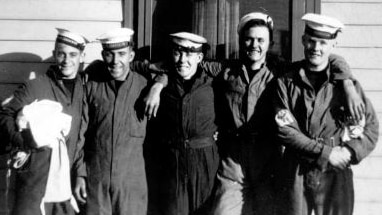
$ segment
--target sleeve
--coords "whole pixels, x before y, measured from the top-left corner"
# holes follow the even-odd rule
[[[145,60],[143,61],[134,61],[130,63],[130,69],[133,71],[135,71],[140,74],[149,79],[151,79],[150,66],[150,65],[149,61]]]
[[[375,147],[378,140],[379,132],[379,123],[374,109],[370,101],[365,97],[364,93],[359,86],[357,81],[356,83],[357,89],[360,90],[360,94],[361,94],[364,100],[366,107],[365,119],[365,123],[362,136],[357,138],[353,138],[349,141],[345,143],[345,146],[350,148],[353,152],[353,155],[351,163],[353,164],[357,164],[360,162],[373,151]]]
[[[0,110],[0,135],[3,145],[1,147],[7,150],[14,148],[19,148],[23,149],[29,146],[25,143],[30,140],[23,139],[32,136],[28,135],[28,131],[19,132],[16,123],[16,118],[19,111],[21,111],[24,106],[34,101],[30,92],[30,86],[27,82],[18,88],[13,94],[13,95],[2,103]]]
[[[168,74],[167,76],[168,71],[166,69],[160,70],[152,70],[150,66],[150,62],[147,60],[143,60],[145,61],[133,61],[130,65],[130,69],[142,75],[148,79],[154,81],[154,82],[163,84],[164,87],[167,86],[168,82]]]
[[[307,162],[311,163],[315,163],[320,169],[324,169],[327,165],[328,161],[332,148],[322,143],[318,140],[313,139],[305,135],[301,130],[295,117],[292,113],[290,105],[290,98],[288,97],[287,88],[284,82],[284,77],[277,80],[273,98],[274,118],[276,122],[276,135],[278,140],[287,148],[292,149],[298,153],[300,158]]]
[[[350,67],[343,57],[335,54],[331,54],[329,57],[329,61],[331,68],[332,74],[334,79],[337,80],[353,79]]]
[[[84,159],[85,153],[84,144],[85,146],[85,137],[88,126],[89,120],[89,108],[87,98],[87,93],[84,93],[84,95],[82,101],[83,102],[82,109],[81,121],[79,135],[78,141],[76,147],[77,147],[77,151],[74,160],[72,170],[74,177],[85,177],[87,176],[86,169],[86,164]]]

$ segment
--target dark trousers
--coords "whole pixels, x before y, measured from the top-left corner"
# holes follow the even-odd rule
[[[74,215],[75,213],[69,201],[64,201],[66,202],[54,203],[45,203],[45,209],[46,215]]]
[[[199,215],[208,214],[212,203],[212,195],[219,163],[219,157],[216,145],[211,146],[199,149],[188,149],[184,151],[174,150],[168,154],[167,158],[170,158],[169,163],[163,166],[163,169],[159,186],[159,207],[163,215],[191,215],[195,214]]]
[[[305,193],[306,203],[307,203],[306,208],[307,214],[311,214],[313,210],[316,215],[350,215],[353,213],[354,201],[354,196],[353,175],[351,169],[347,169],[338,172],[332,171],[322,174],[319,185],[315,188],[306,187]]]
[[[293,215],[310,215],[314,212],[315,215],[352,215],[354,206],[354,197],[353,174],[351,168],[339,171],[331,170],[317,174],[313,177],[301,176],[297,176],[292,184],[286,184],[280,191],[278,205],[278,214]]]

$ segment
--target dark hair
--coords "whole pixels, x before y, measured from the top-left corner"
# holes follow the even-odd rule
[[[206,43],[202,45],[202,52],[204,55],[205,57],[210,49],[210,45],[207,43]]]
[[[263,20],[258,19],[254,19],[249,21],[241,28],[239,38],[241,41],[242,34],[249,29],[253,27],[255,27],[262,26],[267,28],[269,32],[270,45],[271,44],[273,43],[273,26],[271,24],[267,23]]]

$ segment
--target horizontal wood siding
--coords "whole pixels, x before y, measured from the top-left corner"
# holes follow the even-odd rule
[[[371,179],[357,178],[357,176],[354,180],[355,186],[355,192],[356,205],[358,201],[359,202],[366,202],[379,203],[381,202],[382,190],[382,186],[380,186],[380,179]],[[378,214],[379,215],[381,214],[381,210]],[[359,215],[366,215],[363,213]]]
[[[0,19],[9,20],[62,20],[71,21],[75,20],[80,21],[111,21],[120,22],[122,19],[122,1],[98,0],[79,0],[75,1],[51,0],[2,0],[0,10]]]
[[[336,1],[332,0],[323,0],[320,2],[325,3],[335,3],[333,2],[338,3],[382,3],[382,0],[334,0]]]
[[[353,169],[357,174],[357,178],[360,179],[373,179],[377,180],[381,178],[382,178],[382,170],[381,166],[382,162],[382,158],[381,147],[379,146],[371,155],[368,159],[366,159],[359,164],[354,166]]]
[[[345,23],[345,29],[338,39],[338,45],[336,52],[345,57],[352,69],[354,75],[361,84],[367,96],[371,101],[377,113],[380,124],[382,121],[382,18],[381,14],[382,8],[382,0],[322,0],[322,13],[331,16],[336,17]],[[354,215],[377,215],[381,214],[382,208],[382,139],[381,137],[382,129],[380,125],[380,137],[375,150],[358,165],[352,167],[354,171],[355,193],[355,210]]]
[[[335,1],[327,2],[322,3],[322,14],[325,14],[334,16],[341,20],[344,24],[349,25],[347,24],[354,25],[378,25],[382,23],[381,10],[382,12],[382,2],[372,2],[366,3],[361,0],[356,2],[339,2]]]
[[[381,69],[382,67],[382,62],[381,58],[382,54],[382,48],[374,48],[354,47],[350,48],[346,47],[338,46],[335,51],[337,53],[341,55],[347,59],[351,67],[356,69],[360,68],[369,69]]]
[[[57,34],[55,28],[59,27],[62,28],[66,28],[79,33],[84,34],[88,39],[92,41],[96,39],[96,37],[108,29],[120,27],[121,25],[121,20],[117,21],[108,20],[100,21],[82,21],[42,20],[44,21],[38,20],[0,20],[0,25],[4,30],[0,31],[0,40],[5,41],[54,41]],[[41,30],[43,32],[37,32]]]
[[[55,38],[57,34],[56,27],[69,29],[82,34],[92,41],[107,30],[121,26],[122,22],[122,6],[123,2],[120,0],[82,0],[80,1],[68,0],[2,0],[0,10],[0,53],[0,95],[0,99],[7,97],[13,88],[10,84],[20,83],[28,79],[31,71],[38,73],[43,73],[53,61],[52,56]],[[101,45],[97,42],[89,44],[86,49],[85,66],[96,59],[100,59]]]
[[[382,83],[382,70],[378,69],[369,69],[365,68],[367,69],[353,69],[352,72],[355,77],[361,84],[364,90],[369,91],[377,91],[381,89]],[[373,81],[369,81],[372,77]]]
[[[343,34],[339,34],[339,36],[338,41],[342,48],[343,47],[351,47],[374,48],[382,48],[382,37],[381,39],[382,31],[382,23],[378,24],[380,25],[371,25],[367,26],[361,25],[347,25],[345,29]],[[355,40],[355,36],[360,39]]]
[[[19,41],[0,41],[0,53],[4,53],[7,50],[13,50],[10,53],[0,54],[0,62],[27,62],[31,63],[50,62],[54,62],[54,59],[52,57],[52,51],[54,48],[54,41],[23,41],[17,40]],[[86,51],[85,62],[87,63],[97,59],[101,58],[101,46],[98,42],[96,43],[88,44],[85,51]]]

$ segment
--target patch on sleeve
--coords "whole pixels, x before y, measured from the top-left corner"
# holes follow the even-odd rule
[[[282,109],[276,114],[275,119],[278,126],[283,127],[287,125],[289,125],[293,123],[294,121],[293,117],[290,111],[286,109]]]

